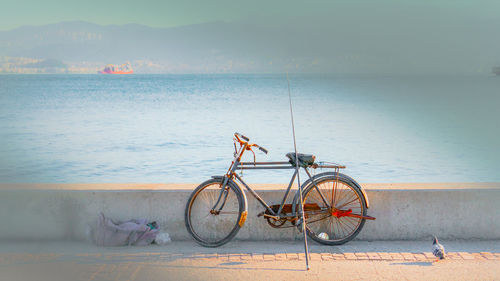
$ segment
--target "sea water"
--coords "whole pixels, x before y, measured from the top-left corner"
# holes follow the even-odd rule
[[[112,182],[196,183],[215,175],[223,175],[230,163],[234,150],[232,138],[234,132],[245,134],[254,142],[268,149],[268,156],[256,151],[257,161],[286,161],[285,154],[293,149],[286,75],[0,75],[0,183],[25,182],[97,183]],[[500,76],[447,76],[291,75],[290,80],[298,152],[315,154],[318,161],[337,162],[348,166],[344,172],[361,182],[425,182],[500,181],[500,129]],[[287,182],[291,174],[288,170],[266,171],[244,171],[243,177],[250,182]],[[246,160],[253,161],[253,155],[248,153]]]

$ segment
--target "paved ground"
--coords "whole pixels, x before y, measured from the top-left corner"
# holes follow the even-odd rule
[[[393,242],[379,241],[373,242],[353,241],[344,246],[330,247],[310,243],[311,271],[305,271],[302,241],[290,242],[232,242],[222,247],[213,249],[200,247],[193,242],[181,242],[177,241],[165,246],[102,248],[85,243],[65,242],[37,243],[0,243],[0,280],[52,280],[246,280],[250,279],[257,280],[271,279],[278,280],[389,280],[500,280],[500,241],[442,241],[449,252],[447,260],[436,262],[430,253],[431,243],[427,241],[399,241]]]

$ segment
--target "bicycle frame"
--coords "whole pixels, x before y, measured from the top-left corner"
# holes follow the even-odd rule
[[[212,212],[217,213],[224,207],[227,196],[227,185],[229,180],[235,179],[245,187],[252,195],[271,215],[265,215],[277,219],[288,217],[297,217],[298,213],[295,209],[295,204],[300,191],[300,189],[297,189],[292,204],[292,211],[291,215],[282,215],[283,206],[284,207],[298,172],[295,166],[288,162],[240,162],[242,156],[246,150],[251,150],[246,142],[240,146],[240,149],[235,151],[234,158],[229,168],[224,177],[224,179],[218,199],[212,208]],[[295,170],[292,176],[279,207],[278,211],[274,211],[243,179],[235,172],[238,170],[257,170],[259,169],[265,169],[269,170],[276,169],[291,169]],[[327,207],[331,207],[329,203],[325,198],[316,185],[314,179],[306,167],[302,167],[308,176],[310,180],[318,190],[321,197]],[[316,165],[316,167],[325,168],[334,168],[338,173],[338,169],[343,168],[345,166],[337,165]],[[220,204],[219,208],[216,207]]]
[[[294,181],[297,175],[297,171],[295,167],[288,162],[241,162],[237,161],[234,166],[234,170],[248,170],[265,169],[269,170],[274,169],[291,169],[295,170],[292,176],[279,207],[277,213],[247,184],[244,181],[237,173],[234,173],[234,177],[246,188],[259,203],[269,211],[269,213],[278,218],[281,217],[281,213],[288,197]],[[292,217],[295,217],[297,215],[295,211],[296,210],[292,210]],[[299,190],[295,193],[298,194]]]

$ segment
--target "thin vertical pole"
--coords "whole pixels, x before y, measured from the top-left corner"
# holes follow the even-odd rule
[[[293,111],[291,95],[290,87],[290,83],[288,75],[288,71],[286,74],[288,87],[289,100],[290,110],[291,116],[292,130],[294,145],[295,155],[296,169],[298,189],[300,194],[299,196],[300,202],[300,206],[299,219],[301,220],[302,232],[304,236],[304,248],[305,254],[306,270],[309,270],[309,259],[307,239],[306,230],[306,224],[304,212],[304,204],[302,191],[302,187],[300,183],[300,176],[299,169],[300,171],[296,142],[294,123]]]

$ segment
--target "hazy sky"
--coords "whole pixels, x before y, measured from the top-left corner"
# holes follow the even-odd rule
[[[403,19],[419,15],[422,22],[436,17],[444,19],[449,18],[459,20],[482,20],[500,19],[500,0],[437,0],[433,1],[401,0],[390,0],[308,1],[301,1],[279,0],[275,1],[263,0],[242,1],[230,0],[190,0],[180,1],[158,0],[77,0],[0,0],[0,30],[6,30],[25,25],[40,25],[65,21],[81,20],[101,24],[116,24],[137,23],[157,27],[167,27],[220,20],[227,21],[243,20],[248,21],[258,21],[265,20],[269,25],[290,18],[298,17],[313,20],[318,17],[326,17],[345,16],[358,19],[379,19],[389,15],[393,17],[398,15]]]

